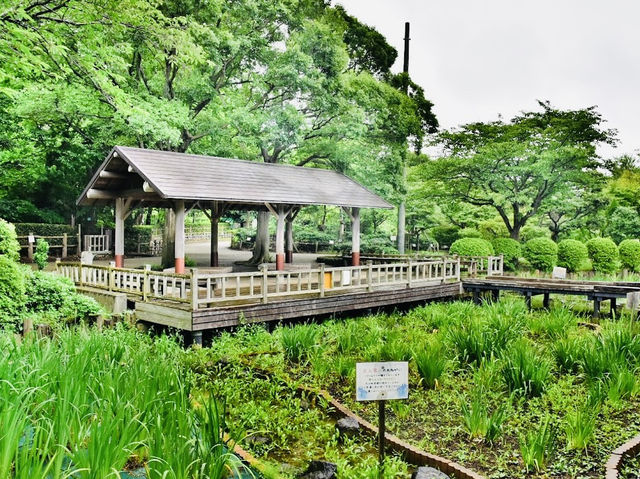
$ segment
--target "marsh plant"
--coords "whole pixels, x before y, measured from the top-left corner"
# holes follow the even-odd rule
[[[551,365],[549,360],[531,344],[525,340],[516,342],[511,349],[505,353],[502,374],[506,385],[509,391],[521,394],[528,397],[534,397],[539,396],[544,392],[551,377]]]
[[[556,449],[556,431],[552,424],[549,416],[543,418],[540,425],[537,429],[528,431],[526,434],[520,436],[520,449],[523,461],[527,472],[534,470],[540,472],[546,465],[553,455]]]
[[[462,402],[461,410],[465,427],[470,436],[483,438],[492,443],[502,432],[502,425],[508,414],[508,406],[506,401],[502,401],[498,407],[490,414],[489,411],[486,395],[481,388],[473,393],[470,404],[465,401]]]
[[[425,343],[413,352],[413,356],[417,370],[421,378],[421,384],[427,388],[435,388],[446,367],[447,362],[442,343],[436,340]]]
[[[597,412],[598,408],[594,409],[588,402],[586,405],[571,412],[567,415],[565,425],[565,432],[567,440],[567,445],[568,449],[585,450],[594,437]]]
[[[319,330],[317,325],[313,324],[302,324],[296,326],[280,328],[281,338],[281,343],[284,351],[285,357],[291,361],[298,362],[307,359],[318,345]]]

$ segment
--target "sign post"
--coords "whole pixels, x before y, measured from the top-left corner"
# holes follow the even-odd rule
[[[356,364],[356,401],[378,401],[378,441],[379,463],[379,477],[383,478],[385,449],[384,444],[386,428],[385,423],[385,400],[408,399],[408,362],[368,362]]]

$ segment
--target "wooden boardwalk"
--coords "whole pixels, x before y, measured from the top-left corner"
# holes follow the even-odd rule
[[[461,294],[460,259],[445,258],[431,261],[376,264],[331,268],[294,269],[287,271],[262,270],[257,272],[205,272],[194,269],[188,274],[179,274],[71,263],[57,263],[58,273],[73,280],[77,285],[109,293],[124,293],[135,306],[137,319],[148,323],[165,325],[196,333],[256,322],[266,322],[326,316],[348,312],[374,310],[382,307],[407,305],[431,300],[457,297]],[[493,262],[496,272],[501,269],[501,257],[495,257]]]
[[[627,299],[628,295],[637,295],[640,291],[640,283],[626,282],[608,282],[550,279],[524,278],[509,276],[493,276],[485,278],[469,278],[462,281],[464,291],[472,293],[475,302],[480,302],[480,294],[484,292],[491,292],[495,300],[499,297],[500,291],[512,291],[524,295],[527,305],[531,308],[531,297],[537,295],[543,295],[543,305],[548,308],[551,294],[584,296],[589,300],[593,301],[593,316],[597,318],[600,314],[601,301],[610,301],[612,312],[616,310],[617,299]]]

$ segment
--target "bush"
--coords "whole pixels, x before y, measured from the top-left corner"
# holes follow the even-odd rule
[[[618,249],[615,243],[610,238],[593,238],[586,243],[589,256],[592,262],[594,271],[605,273],[611,273],[617,270]]]
[[[25,300],[25,284],[24,275],[22,267],[12,260],[6,255],[0,255],[0,326],[4,326],[18,323],[18,317],[24,306]]]
[[[49,253],[49,246],[48,242],[40,238],[37,240],[36,249],[33,258],[39,269],[42,270],[46,267],[48,259]]]
[[[450,254],[454,254],[462,256],[488,256],[493,254],[493,247],[490,242],[479,238],[462,238],[455,241],[451,246],[449,250]]]
[[[133,225],[130,227],[125,227],[125,252],[138,252],[138,244],[141,244],[141,252],[148,252],[148,246],[151,241],[153,231],[155,227],[152,225]]]
[[[623,268],[635,271],[640,271],[640,241],[636,239],[625,239],[619,245],[619,256]]]
[[[251,228],[239,228],[233,231],[231,247],[235,249],[239,249],[241,243],[244,248],[252,248],[255,241],[256,230]]]
[[[437,241],[440,247],[448,247],[452,245],[459,237],[459,233],[460,229],[458,227],[451,225],[440,225],[432,228],[430,232],[430,236],[434,238],[435,241]]]
[[[540,237],[529,240],[525,245],[523,251],[523,255],[531,265],[534,268],[546,272],[551,271],[557,262],[557,245],[549,238]]]
[[[491,242],[496,255],[503,254],[504,264],[505,268],[509,270],[514,271],[517,267],[522,251],[521,245],[517,241],[510,238],[496,238]]]
[[[63,277],[44,272],[34,272],[28,275],[26,282],[26,307],[28,311],[36,312],[51,311],[58,311],[64,307],[66,299],[75,293],[74,285],[72,281]]]
[[[638,214],[637,210],[631,207],[621,206],[614,210],[610,217],[607,232],[616,243],[620,243],[624,240],[640,237],[640,217]]]
[[[361,237],[361,253],[366,254],[398,254],[398,251],[389,237],[383,234],[379,234],[377,235],[369,235]]]
[[[37,236],[61,236],[65,233],[70,236],[76,234],[76,230],[72,226],[65,224],[32,223],[16,223],[15,226],[16,232],[18,236],[26,236],[31,233]]]
[[[492,240],[496,238],[501,238],[509,236],[509,232],[506,226],[503,221],[499,220],[489,220],[478,223],[478,229],[484,239]]]
[[[557,254],[558,256],[558,266],[563,267],[572,272],[576,272],[588,257],[587,247],[581,242],[573,239],[566,239],[559,242],[557,246],[558,250]]]
[[[0,218],[0,255],[3,255],[7,256],[9,260],[15,261],[19,261],[20,246],[17,238],[17,234],[14,225]]]

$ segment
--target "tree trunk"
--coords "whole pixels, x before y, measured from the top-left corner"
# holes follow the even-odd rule
[[[163,231],[163,241],[162,266],[164,268],[172,268],[175,264],[175,214],[173,208],[167,208],[165,218],[165,223]]]
[[[338,240],[339,243],[342,243],[344,239],[345,231],[345,225],[344,212],[341,207],[340,212],[340,222]]]
[[[252,257],[249,261],[249,264],[256,265],[269,262],[269,231],[268,229],[270,213],[267,211],[260,211],[258,214],[257,228],[254,248]]]

